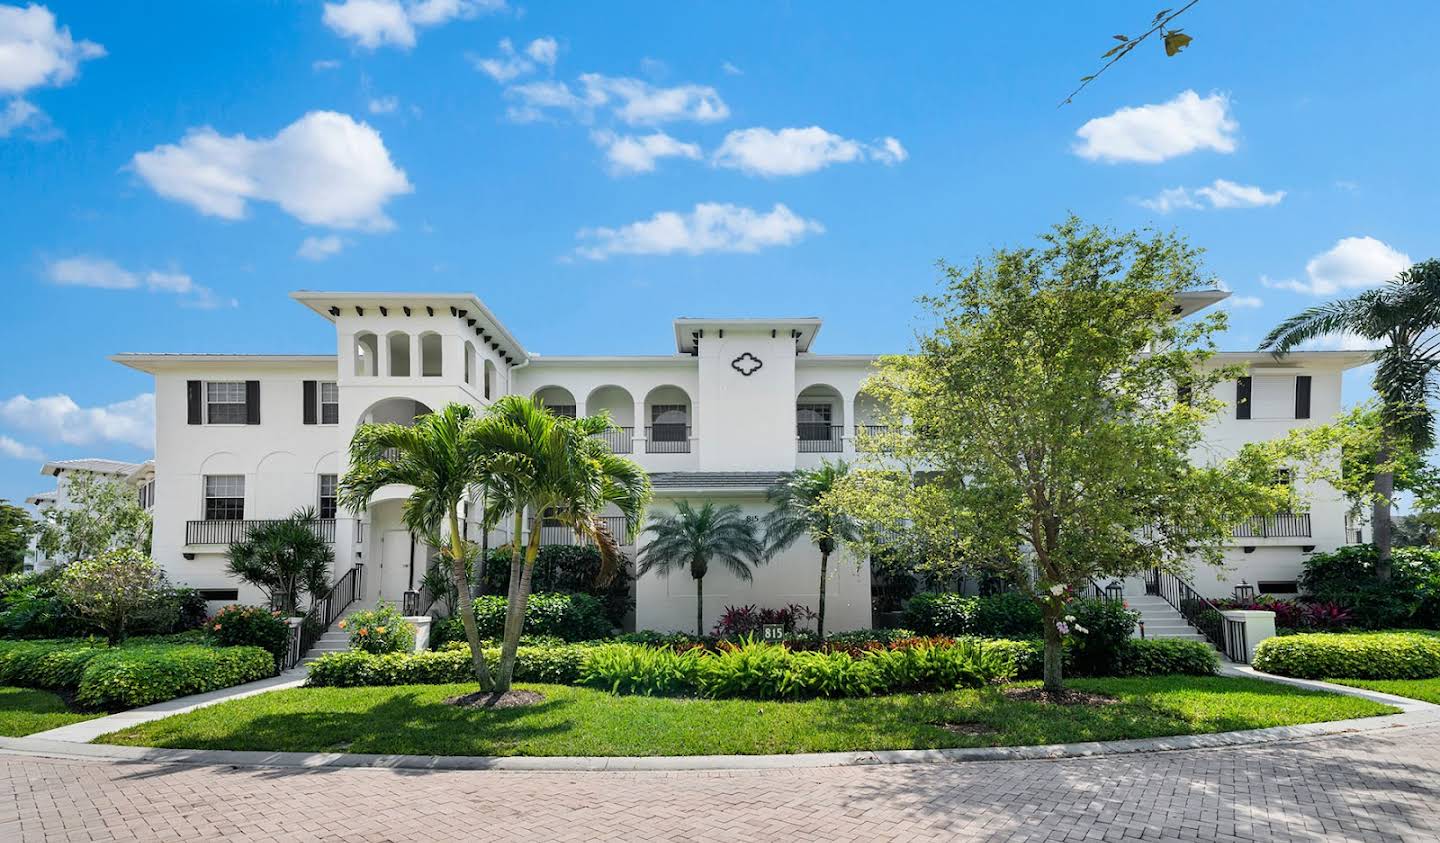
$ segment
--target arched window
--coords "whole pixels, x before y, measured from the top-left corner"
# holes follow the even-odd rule
[[[488,400],[493,399],[499,387],[498,382],[498,372],[494,364],[488,358],[484,360],[483,381],[483,397]]]
[[[473,343],[467,340],[464,345],[464,380],[467,385],[475,387],[476,361],[476,351]]]
[[[431,332],[420,335],[421,369],[421,375],[425,377],[440,377],[443,373],[443,363],[442,340],[441,335]]]
[[[389,367],[388,374],[393,377],[407,377],[411,375],[410,354],[410,336],[402,332],[395,332],[388,335],[387,340],[387,347],[389,358]]]
[[[563,387],[557,386],[548,386],[536,391],[534,395],[535,400],[555,415],[575,418],[577,409],[576,401],[572,393]]]
[[[356,376],[367,377],[376,376],[379,368],[378,358],[379,347],[376,335],[369,332],[364,332],[356,335],[354,351],[354,372]]]

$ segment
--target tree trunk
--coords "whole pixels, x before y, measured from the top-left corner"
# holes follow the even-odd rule
[[[532,516],[530,537],[527,543],[521,574],[509,607],[501,657],[500,675],[496,690],[508,691],[511,687],[519,640],[522,633],[534,566],[538,554],[541,537],[541,521],[538,512]]]
[[[704,636],[703,621],[703,577],[695,579],[697,599],[696,618],[696,637],[700,638]]]
[[[464,547],[459,530],[458,519],[453,510],[450,515],[452,577],[457,587],[460,604],[457,608],[460,614],[468,645],[471,652],[473,668],[481,690],[488,691],[492,689],[494,684],[488,669],[479,637],[474,612],[474,603],[464,563]]]
[[[507,607],[502,635],[503,639],[508,640],[509,633],[514,621],[516,607],[519,601],[520,584],[522,577],[524,548],[521,543],[521,535],[524,524],[524,505],[517,507],[514,518],[511,540],[511,563],[507,591]],[[505,672],[504,649],[504,640],[502,640],[502,658],[495,690],[502,693],[509,690],[509,677]]]
[[[829,552],[822,551],[821,555],[817,623],[817,632],[820,642],[824,642],[825,634],[826,592],[827,569]]]
[[[481,499],[481,552],[474,572],[477,596],[483,596],[485,589],[485,569],[488,559],[488,538],[488,489],[482,486]]]
[[[1377,471],[1374,477],[1374,489],[1375,497],[1372,507],[1372,533],[1377,552],[1375,572],[1378,580],[1387,581],[1391,579],[1392,533],[1391,515],[1394,486],[1394,473]],[[1382,429],[1382,443],[1375,457],[1375,464],[1379,466],[1389,462],[1391,456],[1388,443],[1392,438],[1387,424]]]
[[[1047,601],[1042,612],[1044,626],[1043,683],[1044,690],[1051,693],[1059,693],[1063,691],[1063,638],[1056,626],[1060,619],[1063,608],[1053,606],[1053,601]]]

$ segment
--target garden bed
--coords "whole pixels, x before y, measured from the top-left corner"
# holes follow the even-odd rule
[[[473,684],[287,689],[234,700],[105,735],[96,742],[165,748],[481,756],[622,756],[750,754],[1031,745],[1207,733],[1291,725],[1394,713],[1394,708],[1358,698],[1300,689],[1259,680],[1215,677],[1154,677],[1072,680],[1071,689],[1116,698],[1106,705],[1056,705],[1007,699],[1000,688],[858,698],[793,701],[618,696],[592,689],[559,685],[522,685],[545,698],[531,705],[499,710],[469,709],[446,703],[450,698],[475,691]],[[1007,687],[1034,688],[1036,683],[1017,683]]]

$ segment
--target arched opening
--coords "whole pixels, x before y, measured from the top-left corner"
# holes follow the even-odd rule
[[[812,385],[802,390],[797,398],[796,409],[797,437],[799,452],[806,453],[839,452],[843,450],[843,400],[838,390],[828,385]]]
[[[433,331],[420,334],[421,376],[426,377],[440,377],[443,373],[443,346],[441,336]]]
[[[409,377],[411,373],[410,348],[410,336],[403,332],[393,332],[387,336],[387,350],[389,361],[388,375],[394,377]]]
[[[618,386],[609,385],[600,387],[592,391],[587,398],[585,409],[585,415],[595,415],[602,412],[608,413],[616,428],[602,435],[614,453],[631,453],[633,449],[632,440],[634,429],[634,399],[628,391]]]
[[[358,424],[396,424],[407,427],[413,426],[417,418],[434,412],[429,406],[420,401],[403,397],[391,397],[376,402],[359,415]]]
[[[362,377],[373,377],[379,373],[379,347],[378,340],[375,334],[368,332],[363,332],[355,335],[354,348],[354,375]]]
[[[534,392],[534,399],[555,415],[575,418],[577,409],[575,397],[569,390],[558,386],[546,386]]]
[[[688,453],[690,449],[690,439],[693,421],[691,400],[687,393],[678,386],[666,385],[654,388],[647,395],[645,401],[646,435],[646,452],[651,453]]]
[[[476,351],[473,343],[467,340],[464,344],[464,379],[465,383],[473,388],[475,385],[476,365],[477,361]]]
[[[483,363],[483,397],[487,400],[493,399],[498,393],[499,388],[498,381],[498,371],[492,361],[487,358]]]

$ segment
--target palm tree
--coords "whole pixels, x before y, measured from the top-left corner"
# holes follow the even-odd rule
[[[510,395],[497,400],[476,426],[476,440],[485,457],[475,476],[483,479],[487,491],[486,530],[507,515],[513,519],[511,566],[504,640],[495,691],[509,691],[535,563],[540,548],[542,520],[557,520],[597,546],[601,560],[596,583],[607,584],[624,563],[618,536],[612,535],[601,513],[612,506],[625,518],[626,538],[637,529],[651,496],[648,474],[631,459],[615,455],[599,436],[614,427],[605,414],[574,419],[556,416],[527,396]],[[528,542],[520,542],[528,524]]]
[[[395,424],[361,424],[352,438],[350,450],[351,467],[338,486],[338,503],[354,512],[364,512],[373,494],[383,486],[400,483],[414,488],[402,509],[405,526],[434,546],[448,546],[451,576],[459,595],[459,611],[471,654],[474,671],[481,690],[491,690],[494,685],[482,650],[474,615],[473,597],[467,575],[465,545],[459,525],[458,512],[475,477],[481,473],[485,454],[478,437],[478,422],[471,407],[453,402],[440,411],[416,418],[412,427]],[[448,527],[448,543],[440,538],[441,525]]]
[[[784,475],[767,491],[767,499],[774,507],[764,518],[766,554],[771,557],[788,548],[803,536],[807,536],[819,549],[821,557],[817,620],[817,634],[824,640],[828,560],[840,541],[855,541],[859,529],[853,519],[829,509],[823,505],[825,497],[849,471],[849,465],[842,460],[832,463],[827,460],[817,469],[795,471]]]
[[[703,581],[712,560],[717,560],[739,579],[750,582],[753,578],[750,566],[765,561],[764,548],[757,535],[755,518],[744,516],[739,506],[731,505],[720,507],[707,500],[697,511],[687,500],[677,502],[675,514],[656,515],[645,529],[652,537],[637,558],[640,576],[654,569],[660,576],[668,576],[672,570],[687,569],[696,586],[696,636],[704,636],[703,609]]]
[[[1432,377],[1440,363],[1440,260],[1431,259],[1403,271],[1383,287],[1307,309],[1281,323],[1268,334],[1259,347],[1282,356],[1306,341],[1338,333],[1350,333],[1385,344],[1373,357],[1378,364],[1372,384],[1381,400],[1381,441],[1374,460],[1377,467],[1390,463],[1397,443],[1406,443],[1422,454],[1434,444],[1433,415],[1428,402],[1436,394]],[[1372,528],[1377,549],[1377,577],[1389,580],[1392,538],[1391,511],[1395,477],[1390,470],[1375,471]]]
[[[317,519],[314,509],[301,509],[285,519],[264,524],[252,530],[244,540],[232,544],[229,548],[227,570],[229,574],[260,588],[267,594],[271,607],[289,616],[296,615],[302,594],[308,595],[311,602],[325,594],[329,587],[334,558],[332,548],[319,536]]]

